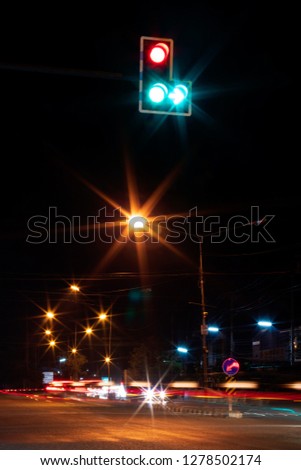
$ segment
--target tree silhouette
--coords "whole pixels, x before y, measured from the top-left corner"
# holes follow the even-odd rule
[[[70,354],[66,362],[66,366],[68,370],[71,379],[75,380],[79,380],[80,375],[83,371],[83,366],[87,363],[87,359],[86,356],[82,355],[82,354],[78,352],[74,354]]]

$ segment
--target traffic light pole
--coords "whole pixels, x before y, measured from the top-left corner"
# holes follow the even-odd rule
[[[200,252],[199,275],[199,280],[201,292],[201,296],[202,318],[201,330],[202,340],[202,350],[203,372],[203,385],[205,389],[208,388],[208,354],[206,337],[208,332],[206,321],[206,318],[208,313],[205,308],[204,282],[203,264],[202,247],[202,241],[200,240],[199,244]]]

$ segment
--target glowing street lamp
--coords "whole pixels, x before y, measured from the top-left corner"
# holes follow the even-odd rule
[[[104,322],[104,333],[105,343],[106,341],[106,335],[105,322],[109,321],[109,333],[108,344],[108,348],[106,352],[105,362],[107,363],[108,367],[108,371],[109,381],[110,379],[110,369],[109,365],[111,361],[111,352],[112,332],[112,322],[111,318],[112,314],[108,315],[106,312],[101,312],[99,315],[99,320]]]
[[[110,370],[111,358],[108,356],[106,356],[104,360],[107,365],[108,380],[110,383],[111,378],[110,377]]]
[[[199,285],[201,292],[201,296],[202,318],[201,330],[202,342],[202,347],[203,367],[204,385],[205,390],[208,386],[208,353],[206,337],[208,333],[208,329],[207,325],[206,320],[208,313],[206,310],[205,305],[204,282],[203,262],[202,249],[202,239],[199,242]]]
[[[80,292],[80,289],[78,285],[74,284],[72,284],[71,286],[70,284],[70,289],[71,291],[77,293],[75,292]]]
[[[188,349],[184,347],[178,347],[177,350],[178,352],[183,353],[187,353],[188,351]]]
[[[146,234],[150,231],[149,224],[148,220],[144,217],[140,215],[136,214],[137,215],[131,215],[128,221],[129,238],[135,240],[138,238],[140,241],[144,239],[147,235]]]
[[[219,328],[215,326],[208,326],[208,332],[217,333],[219,332]]]
[[[266,320],[262,320],[257,322],[258,326],[268,328],[272,327],[272,322]]]
[[[104,312],[103,312],[99,314],[99,320],[103,321],[107,319],[107,314]]]

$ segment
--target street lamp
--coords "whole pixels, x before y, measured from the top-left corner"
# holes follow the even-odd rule
[[[199,244],[200,252],[199,275],[199,284],[201,291],[201,296],[202,318],[201,330],[202,340],[202,348],[203,368],[203,372],[204,388],[208,388],[208,353],[206,337],[208,333],[208,328],[206,322],[206,318],[208,314],[205,308],[204,282],[203,264],[202,247],[202,241],[200,240]]]
[[[199,246],[199,285],[201,292],[201,303],[193,302],[188,302],[189,304],[193,304],[201,306],[202,312],[202,322],[200,328],[202,339],[202,350],[203,372],[203,382],[204,388],[208,388],[208,353],[207,342],[206,337],[208,333],[208,328],[206,320],[208,313],[205,308],[204,282],[203,264],[202,249],[202,242],[200,239]]]
[[[258,326],[263,327],[269,328],[272,327],[272,322],[264,320],[259,321],[257,322]]]
[[[260,328],[256,332],[256,334],[252,341],[252,359],[258,361],[262,361],[266,358],[265,353],[267,351],[271,351],[274,347],[274,338],[272,332],[273,323],[266,319],[257,321],[257,326]]]
[[[104,360],[105,360],[105,362],[107,365],[108,381],[109,383],[111,379],[110,376],[110,370],[111,358],[108,356],[106,356]]]
[[[103,322],[104,327],[104,331],[105,347],[106,351],[105,362],[107,363],[108,369],[108,379],[110,382],[110,369],[111,357],[112,329],[112,313],[111,311],[109,315],[107,312],[101,312],[98,316],[99,320]],[[106,328],[106,322],[109,322],[109,332],[108,343],[107,345]]]
[[[208,326],[208,332],[217,333],[219,332],[219,328],[215,326]]]
[[[71,292],[78,293],[76,292],[80,292],[80,290],[79,286],[75,284],[71,284],[70,287]]]
[[[177,351],[180,353],[187,353],[188,351],[188,349],[184,347],[180,347],[182,346],[178,347],[177,346]]]
[[[202,322],[200,327],[202,339],[202,350],[203,372],[203,382],[204,388],[208,388],[208,353],[206,337],[208,333],[208,328],[206,322],[206,318],[208,314],[205,308],[204,281],[203,267],[202,250],[202,241],[199,237],[199,285],[201,292],[201,297],[202,317]],[[139,216],[135,216],[130,218],[129,225],[129,231],[134,233],[134,236],[138,232],[143,232],[147,231],[148,227],[147,220],[143,217]]]
[[[204,388],[208,388],[208,353],[207,342],[206,337],[208,333],[208,328],[206,320],[208,313],[205,308],[204,282],[203,264],[202,253],[202,242],[200,239],[199,246],[199,285],[201,292],[201,303],[193,302],[188,302],[189,304],[193,304],[201,306],[202,312],[202,322],[200,328],[202,339],[202,350],[203,372],[203,382]]]

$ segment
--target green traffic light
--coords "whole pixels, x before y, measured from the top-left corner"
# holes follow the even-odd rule
[[[179,84],[174,87],[169,94],[168,97],[173,103],[175,105],[177,105],[181,103],[187,98],[188,94],[188,89],[185,85],[181,84]]]
[[[166,86],[164,84],[160,83],[157,83],[152,86],[151,87],[149,91],[149,96],[150,100],[154,103],[162,103],[166,98],[168,94],[168,90]]]
[[[177,83],[171,82],[166,84],[158,82],[149,87],[148,96],[151,102],[155,104],[161,104],[164,106],[172,107],[184,104],[185,100],[189,98],[189,89],[185,84],[181,83]]]

